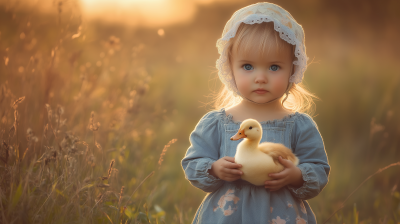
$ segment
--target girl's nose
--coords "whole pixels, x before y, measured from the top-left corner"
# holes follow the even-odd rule
[[[268,81],[267,77],[266,72],[262,71],[264,72],[258,72],[255,78],[255,83],[267,83]]]

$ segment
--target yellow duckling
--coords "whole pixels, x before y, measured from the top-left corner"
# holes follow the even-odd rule
[[[265,181],[273,179],[267,174],[283,171],[284,167],[279,161],[279,156],[282,156],[283,159],[287,159],[291,161],[297,166],[300,160],[293,154],[291,150],[283,145],[283,144],[267,142],[260,143],[262,136],[262,128],[259,122],[253,119],[247,119],[241,123],[238,133],[231,137],[231,140],[238,140],[242,138],[246,138],[238,144],[235,156],[235,162],[242,165],[240,169],[243,173],[241,178],[257,186],[263,186]]]

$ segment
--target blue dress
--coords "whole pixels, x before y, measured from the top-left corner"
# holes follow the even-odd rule
[[[223,109],[209,112],[201,119],[190,136],[191,145],[182,161],[182,166],[186,177],[192,185],[208,193],[199,207],[192,222],[198,224],[230,224],[234,223],[253,224],[287,224],[291,223],[302,224],[311,224],[316,223],[315,216],[306,200],[317,196],[328,182],[330,168],[322,139],[316,124],[310,116],[297,112],[289,115],[282,119],[262,122],[263,134],[261,142],[269,142],[282,143],[296,154],[300,161],[298,166],[302,172],[304,182],[303,186],[296,188],[289,186],[284,187],[277,191],[271,192],[263,186],[256,186],[246,181],[240,179],[232,182],[225,181],[215,177],[208,173],[213,162],[225,156],[234,157],[239,141],[231,141],[230,137],[236,133],[240,126],[240,122],[235,123],[231,115],[227,115]]]

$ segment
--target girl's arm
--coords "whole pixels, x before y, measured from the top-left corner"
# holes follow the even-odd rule
[[[310,199],[318,195],[327,184],[329,175],[330,169],[322,138],[314,121],[307,115],[303,115],[298,118],[295,125],[292,136],[292,147],[294,152],[301,162],[297,167],[302,171],[303,185],[299,187],[296,187],[288,185],[288,189],[298,198],[303,200]]]
[[[209,173],[213,163],[219,159],[219,150],[221,143],[221,134],[218,123],[218,118],[215,112],[209,112],[201,119],[189,137],[191,144],[187,151],[185,156],[181,162],[183,167],[186,179],[190,181],[192,185],[206,192],[212,192],[218,189],[222,185],[224,181],[215,177]]]

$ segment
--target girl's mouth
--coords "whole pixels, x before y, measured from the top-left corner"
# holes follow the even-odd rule
[[[264,94],[268,92],[267,90],[255,90],[254,92],[258,94]]]

